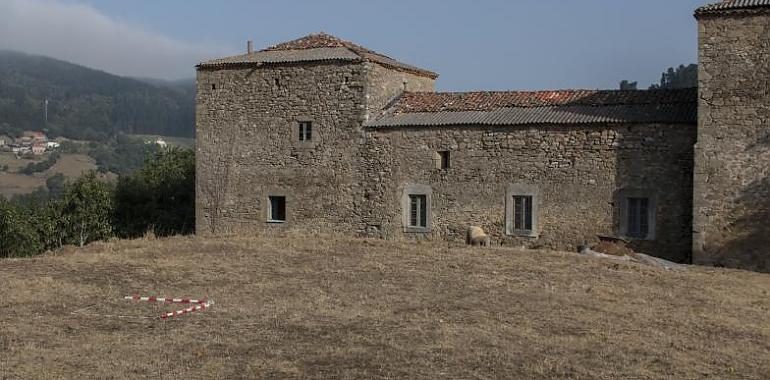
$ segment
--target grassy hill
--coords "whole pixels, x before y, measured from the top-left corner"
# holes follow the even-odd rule
[[[7,152],[0,152],[0,167],[7,166],[8,171],[0,171],[0,196],[9,199],[14,195],[31,193],[37,189],[46,186],[46,179],[50,178],[58,174],[62,174],[67,180],[74,180],[90,170],[97,169],[94,159],[88,156],[80,154],[62,154],[54,165],[45,171],[28,175],[19,173],[17,171],[31,163],[36,163],[47,158],[49,154],[33,159],[24,158],[20,159],[16,158],[15,154]]]
[[[195,87],[194,80],[172,82],[141,80],[123,77],[54,59],[9,51],[0,51],[0,134],[14,135],[23,130],[46,130],[50,135],[85,140],[103,140],[119,131],[128,134],[153,134],[191,137],[194,133],[194,107]],[[49,124],[44,124],[44,102],[47,98],[49,102]]]
[[[209,378],[441,378],[474,379],[507,378],[770,379],[770,275],[707,267],[673,272],[631,263],[612,262],[567,253],[496,248],[483,250],[436,243],[404,243],[369,240],[313,238],[208,239],[191,237],[98,243],[41,257],[0,261],[0,373],[11,378],[135,378],[158,377]],[[215,302],[210,310],[163,322],[153,317],[176,306],[136,303],[121,298],[134,293],[180,297],[207,297]]]

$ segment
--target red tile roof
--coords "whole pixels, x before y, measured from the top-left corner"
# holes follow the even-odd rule
[[[693,103],[697,102],[697,92],[695,88],[676,90],[633,90],[629,91],[609,90],[567,90],[545,91],[467,92],[406,92],[389,108],[388,113],[441,112],[464,111],[491,111],[499,108],[522,107],[541,107],[574,105],[589,106],[632,105],[657,104],[672,104]]]
[[[417,93],[405,93],[378,117],[365,123],[368,128],[399,127],[506,125],[563,125],[624,123],[641,124],[663,123],[696,125],[697,116],[697,89],[678,90],[617,91],[577,90],[522,92]]]
[[[217,59],[201,63],[198,67],[219,67],[231,65],[244,65],[260,63],[302,62],[328,60],[350,60],[354,58],[358,60],[372,62],[389,68],[435,79],[438,74],[421,68],[403,63],[384,55],[365,48],[348,41],[323,33],[309,35],[295,40],[275,45],[254,53]]]
[[[695,15],[696,17],[708,15],[727,14],[737,12],[763,12],[770,11],[770,0],[723,0],[723,1],[716,3],[705,5],[695,10]]]

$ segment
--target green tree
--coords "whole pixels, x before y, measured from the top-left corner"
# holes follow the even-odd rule
[[[141,169],[131,174],[120,177],[116,189],[115,200],[116,208],[115,217],[118,234],[123,237],[135,237],[140,236],[149,230],[160,236],[192,233],[194,228],[195,204],[194,206],[195,164],[194,152],[188,149],[173,148],[157,153],[154,157],[146,161]]]
[[[61,205],[61,215],[66,244],[77,244],[81,246],[93,241],[107,239],[113,235],[113,186],[109,183],[98,178],[96,172],[92,171],[65,187]]]
[[[666,72],[662,73],[660,84],[653,84],[649,89],[671,89],[690,88],[698,86],[698,65],[694,64],[686,65],[681,65],[676,68],[669,68]]]
[[[22,207],[9,203],[0,197],[0,257],[21,257],[34,255],[42,252],[44,248],[34,227],[29,213]]]
[[[624,80],[620,82],[620,90],[637,90],[638,84],[638,82],[634,81],[635,82],[631,82],[627,80]]]
[[[53,199],[59,199],[63,193],[66,180],[65,176],[61,173],[58,173],[46,179],[46,187],[48,191],[49,197]]]
[[[61,248],[64,245],[67,238],[65,224],[66,217],[63,214],[63,202],[59,200],[50,200],[46,203],[38,206],[33,210],[35,225],[39,239],[46,250],[53,250]]]

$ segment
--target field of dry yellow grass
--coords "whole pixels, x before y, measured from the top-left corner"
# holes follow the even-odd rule
[[[440,243],[403,243],[374,240],[300,238],[209,239],[182,237],[96,243],[79,250],[72,248],[35,258],[0,260],[0,378],[262,378],[525,379],[554,378],[577,379],[770,379],[770,275],[713,268],[668,271],[633,263],[616,262],[558,252],[517,250],[508,248],[474,249]],[[207,297],[216,303],[208,310],[165,322],[154,317],[174,306],[125,301],[121,297],[135,293],[181,297]]]
[[[32,192],[40,187],[45,187],[46,183],[46,179],[58,174],[63,174],[67,179],[71,180],[76,179],[90,170],[95,170],[97,167],[94,159],[88,156],[79,154],[62,154],[55,164],[46,171],[29,175],[16,172],[31,163],[37,163],[47,158],[47,155],[38,157],[34,159],[17,159],[14,153],[0,152],[0,166],[8,166],[8,171],[0,172],[0,197],[4,197],[9,198],[17,194],[27,194]]]

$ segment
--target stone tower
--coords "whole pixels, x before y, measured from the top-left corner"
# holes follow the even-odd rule
[[[360,147],[364,142],[363,123],[377,114],[385,105],[404,91],[432,91],[437,74],[405,64],[346,41],[321,33],[284,43],[255,52],[249,43],[246,54],[204,62],[197,66],[196,151],[196,229],[198,234],[247,234],[298,229],[306,233],[317,231],[338,231],[353,234],[364,229],[361,214],[363,209],[355,204],[363,197],[358,163]]]
[[[733,0],[701,7],[695,13],[699,26],[699,124],[695,152],[693,260],[695,264],[720,265],[766,271],[770,271],[770,0]]]

